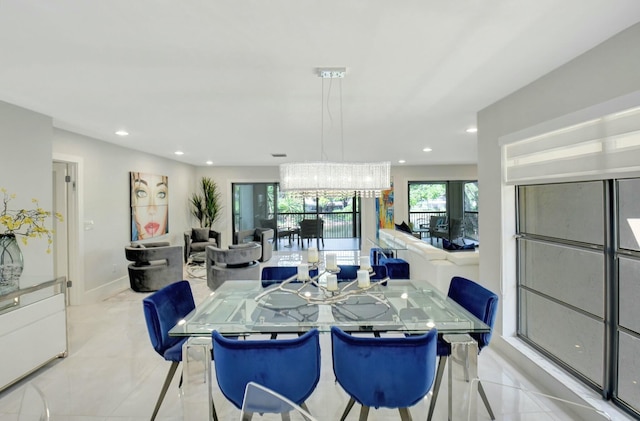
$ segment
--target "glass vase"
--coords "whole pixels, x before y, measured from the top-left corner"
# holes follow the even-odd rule
[[[23,256],[15,236],[14,234],[0,234],[0,295],[5,294],[19,288],[19,279],[23,270]]]

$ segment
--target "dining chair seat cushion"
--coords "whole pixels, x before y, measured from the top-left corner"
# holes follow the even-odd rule
[[[166,349],[163,355],[164,359],[168,361],[174,361],[178,362],[182,361],[182,348],[184,344],[188,338],[182,338],[180,341]]]

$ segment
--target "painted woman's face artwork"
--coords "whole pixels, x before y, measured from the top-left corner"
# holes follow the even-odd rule
[[[132,231],[131,240],[136,241],[161,236],[168,233],[168,176],[148,174],[136,172],[130,172]]]

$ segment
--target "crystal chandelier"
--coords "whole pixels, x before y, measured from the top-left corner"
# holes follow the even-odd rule
[[[280,164],[280,188],[284,192],[305,197],[329,196],[334,197],[350,197],[354,195],[365,197],[378,197],[382,191],[390,189],[390,162],[341,162],[318,161],[314,162],[299,162]],[[323,105],[322,110],[321,155],[324,156],[324,79],[344,78],[346,68],[333,68],[331,69],[318,69],[318,76],[323,79],[322,94]],[[342,92],[340,83],[340,123],[341,139],[343,144],[342,117]]]

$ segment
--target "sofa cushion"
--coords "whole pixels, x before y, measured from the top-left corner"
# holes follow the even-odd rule
[[[205,242],[209,241],[209,231],[211,231],[207,228],[193,228],[192,231],[192,240],[195,242]]]
[[[421,257],[429,261],[434,260],[443,260],[447,259],[447,253],[443,250],[431,245],[424,242],[414,242],[407,244],[407,250],[411,252],[416,253]]]
[[[468,252],[448,252],[446,257],[448,261],[450,261],[455,264],[459,266],[478,265],[479,263],[479,252],[475,251],[470,251]]]

